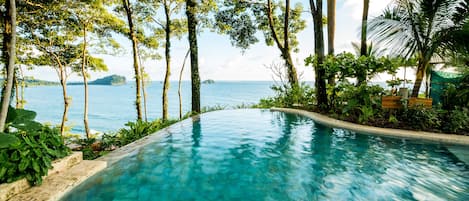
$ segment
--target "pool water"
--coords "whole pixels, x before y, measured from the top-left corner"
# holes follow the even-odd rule
[[[415,141],[394,139],[358,134],[340,129],[333,129],[316,124],[308,118],[292,114],[262,110],[229,110],[203,114],[199,119],[186,121],[173,126],[157,140],[133,153],[89,179],[65,196],[62,200],[156,200],[160,201],[175,200],[379,200],[469,200],[469,166],[460,161],[443,146],[435,144],[426,144]]]

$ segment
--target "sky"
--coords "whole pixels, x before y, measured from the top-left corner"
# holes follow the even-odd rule
[[[244,80],[251,81],[269,81],[273,79],[271,70],[267,67],[274,63],[282,63],[280,52],[276,46],[266,46],[263,37],[259,34],[259,42],[243,52],[239,49],[232,46],[228,37],[205,31],[198,36],[199,56],[199,69],[201,80],[211,79],[215,80],[238,81]],[[353,50],[350,42],[359,42],[363,0],[337,0],[336,13],[336,30],[335,47],[336,53]],[[302,18],[306,20],[307,28],[298,34],[300,52],[292,54],[298,72],[302,81],[309,81],[314,80],[313,68],[304,66],[304,59],[314,52],[314,42],[312,18],[311,14],[305,13]],[[91,80],[114,74],[125,76],[129,80],[133,79],[133,64],[130,41],[123,37],[116,38],[124,47],[128,47],[125,54],[117,56],[101,55],[110,70],[106,72],[91,72]],[[180,39],[172,38],[172,44],[171,80],[178,80],[183,60],[188,48],[187,36]],[[151,80],[159,81],[164,79],[165,69],[165,60],[152,60],[144,62],[145,69],[149,75]],[[38,79],[54,81],[58,80],[57,75],[53,69],[42,67],[24,74]],[[369,19],[380,14],[383,9],[393,0],[370,0]],[[187,61],[182,80],[190,80],[190,62]],[[292,0],[292,6],[296,3],[302,3],[304,9],[309,9],[309,0]],[[68,81],[80,81],[82,78],[72,74]],[[380,80],[390,79],[385,75],[375,79]],[[165,49],[161,48],[160,54],[164,54]],[[327,46],[327,36],[324,42]],[[327,27],[324,32],[327,34]]]

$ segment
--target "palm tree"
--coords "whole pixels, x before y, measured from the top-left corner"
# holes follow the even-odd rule
[[[417,97],[426,71],[429,68],[432,57],[438,56],[442,57],[449,53],[454,51],[456,47],[468,48],[469,28],[469,0],[395,0],[393,4],[385,10],[383,14],[373,19],[369,24],[369,30],[373,40],[374,39],[383,46],[387,46],[394,53],[407,58],[416,57],[418,61],[417,66],[416,80],[411,97]]]

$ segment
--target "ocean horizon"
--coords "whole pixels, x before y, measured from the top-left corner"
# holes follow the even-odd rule
[[[91,130],[101,132],[112,132],[124,127],[127,122],[137,120],[135,105],[135,84],[129,80],[127,84],[114,86],[108,85],[89,85],[89,125]],[[277,83],[273,81],[216,81],[212,84],[201,84],[201,107],[212,107],[221,106],[227,108],[236,108],[236,106],[258,104],[260,99],[274,96],[275,92],[270,87]],[[59,125],[61,121],[63,110],[63,101],[62,90],[60,86],[34,86],[25,88],[26,109],[37,112],[36,120],[42,123],[49,123],[53,125]],[[84,89],[83,85],[67,85],[68,96],[71,97],[71,104],[69,109],[68,118],[66,125],[72,127],[71,132],[75,134],[84,134],[83,118],[84,96]],[[162,117],[162,82],[158,81],[147,82],[146,90],[147,94],[147,116],[148,120],[154,120]],[[168,94],[169,104],[168,108],[170,118],[178,118],[179,114],[178,81],[171,81]],[[191,94],[190,81],[181,81],[182,97],[182,108],[183,114],[190,112],[191,106]],[[306,84],[313,86],[314,82],[306,81]],[[385,83],[375,83],[385,87]],[[142,96],[142,110],[144,105]]]
[[[137,116],[135,106],[135,84],[129,80],[127,84],[114,86],[108,85],[89,85],[89,126],[93,131],[106,132],[111,132],[124,127],[127,122],[136,120]],[[222,106],[227,108],[231,108],[240,105],[248,105],[258,103],[261,98],[264,98],[275,95],[270,87],[276,82],[270,81],[216,81],[212,84],[201,84],[201,107],[207,107]],[[60,124],[63,112],[63,101],[62,90],[60,86],[34,86],[25,88],[25,109],[32,110],[37,112],[36,120],[42,123],[49,123],[53,125]],[[84,134],[83,118],[84,96],[84,89],[83,85],[68,85],[67,90],[68,94],[71,98],[71,104],[69,109],[67,125],[72,127],[71,132],[75,134]],[[148,120],[154,120],[161,117],[162,113],[162,82],[158,81],[147,82],[146,90],[147,96],[147,114]],[[178,118],[179,114],[178,81],[171,81],[168,94],[169,104],[169,114],[170,118]],[[191,94],[190,81],[181,81],[183,114],[189,112],[191,108]],[[142,110],[143,108],[143,96],[142,98]]]

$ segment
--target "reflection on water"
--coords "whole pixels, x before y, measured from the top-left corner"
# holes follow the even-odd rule
[[[92,178],[74,190],[63,200],[469,200],[469,169],[467,165],[458,160],[442,146],[423,144],[412,141],[391,139],[357,134],[339,129],[333,129],[314,124],[310,119],[299,116],[282,113],[257,110],[238,110],[208,113],[195,120],[191,126],[173,126],[162,139],[143,148]]]

